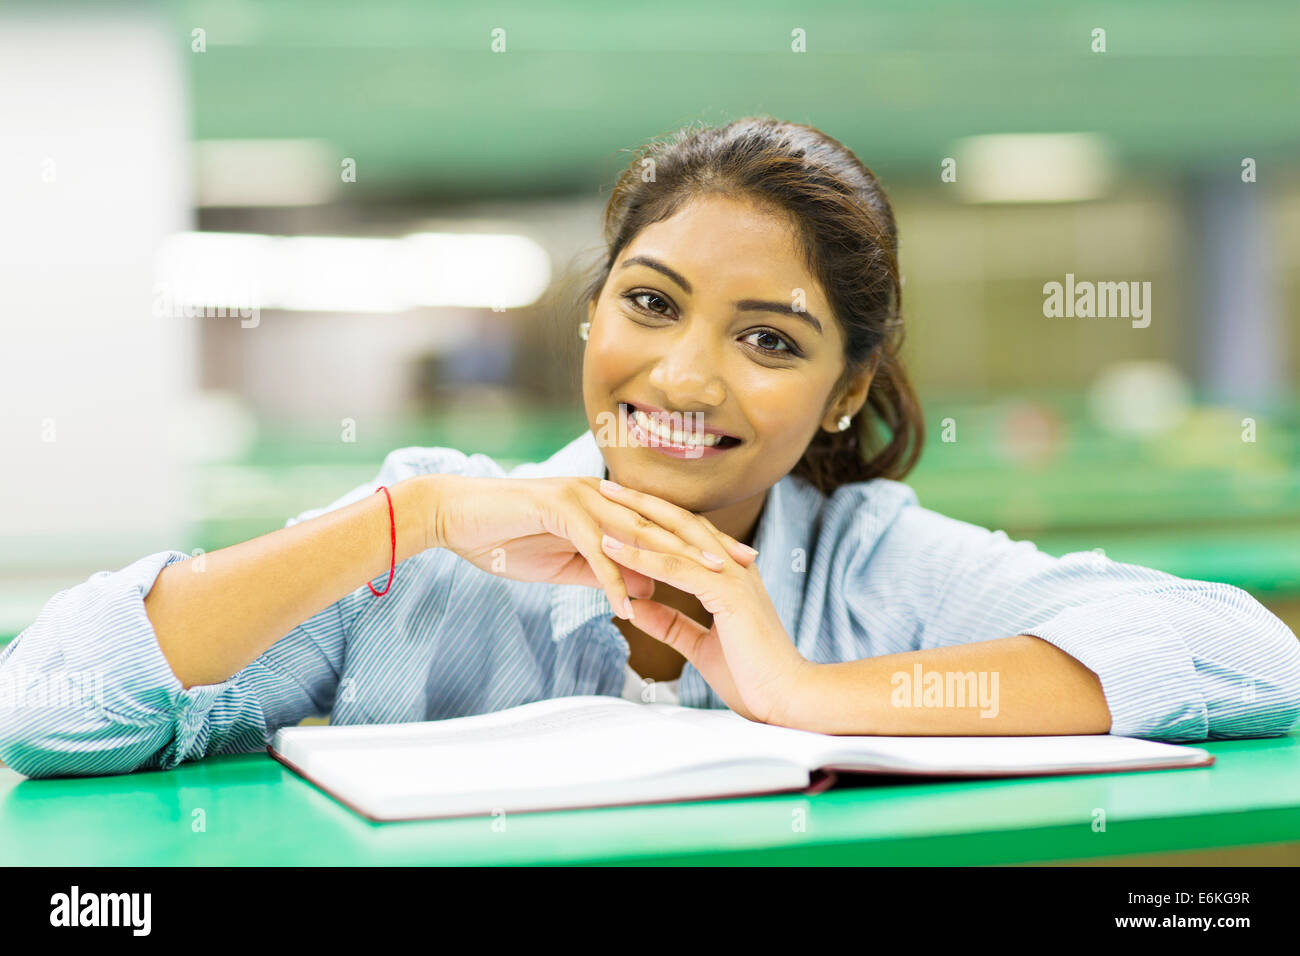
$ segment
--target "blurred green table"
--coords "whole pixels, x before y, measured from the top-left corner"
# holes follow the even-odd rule
[[[350,865],[625,863],[656,864],[868,864],[985,865],[1103,858],[1300,841],[1300,736],[1289,737],[1203,744],[1218,757],[1216,765],[1203,769],[976,782],[891,782],[832,789],[816,796],[792,795],[665,805],[508,815],[494,828],[491,817],[374,824],[347,809],[264,754],[213,757],[168,771],[105,777],[31,781],[0,768],[0,863],[11,865]]]

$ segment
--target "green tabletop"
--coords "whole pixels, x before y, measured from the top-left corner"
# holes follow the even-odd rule
[[[824,792],[664,805],[510,815],[495,822],[490,817],[377,824],[360,817],[264,754],[213,757],[169,771],[91,778],[26,780],[11,770],[0,768],[0,863],[14,865],[312,865],[612,863],[724,864],[771,863],[982,865],[1099,858],[1198,849],[1215,849],[1300,840],[1300,734],[1289,737],[1203,744],[1218,757],[1212,768],[975,782],[877,782]]]

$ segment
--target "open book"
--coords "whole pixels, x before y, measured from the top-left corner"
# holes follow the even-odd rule
[[[997,777],[1146,770],[1212,765],[1215,757],[1201,749],[1111,735],[1032,737],[896,737],[827,735],[752,722],[731,711],[642,703],[606,696],[575,696],[540,701],[493,713],[435,721],[392,724],[290,727],[277,731],[268,749],[273,757],[366,817],[382,821],[662,802],[796,791],[817,792],[833,784],[836,771],[911,775]]]

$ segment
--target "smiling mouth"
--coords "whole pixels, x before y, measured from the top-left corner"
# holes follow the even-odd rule
[[[715,451],[728,449],[740,444],[741,440],[733,436],[691,427],[690,416],[675,416],[653,415],[638,407],[625,402],[619,402],[620,412],[628,422],[660,445],[696,451]]]

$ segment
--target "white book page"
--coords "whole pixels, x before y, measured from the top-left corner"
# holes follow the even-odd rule
[[[480,813],[491,807],[531,809],[693,797],[802,787],[812,769],[825,768],[867,772],[1011,775],[1155,765],[1176,766],[1199,763],[1207,754],[1200,749],[1107,735],[1038,737],[896,737],[827,735],[753,722],[731,711],[634,702],[607,696],[583,696],[545,700],[493,713],[439,721],[376,725],[285,728],[275,735],[272,748],[321,784],[380,819],[460,812]]]
[[[756,749],[800,764],[811,771],[822,768],[903,773],[972,773],[1009,774],[1155,765],[1179,766],[1201,764],[1208,755],[1203,749],[1121,736],[1105,735],[1036,736],[964,736],[956,737],[831,735],[755,723],[732,712],[675,707],[665,710],[665,715],[684,725],[697,727],[713,736],[725,734],[746,750]]]
[[[609,696],[547,700],[491,714],[431,722],[369,726],[288,728],[277,733],[273,747],[303,771],[364,800],[387,800],[421,794],[440,795],[595,787],[617,781],[656,780],[672,774],[752,761],[769,765],[788,762],[759,741],[707,730],[699,723],[669,718],[662,710],[690,710],[670,705],[645,705]]]
[[[936,737],[832,737],[818,755],[820,765],[846,770],[934,773],[955,773],[1022,774],[1133,767],[1194,765],[1203,762],[1209,754],[1202,749],[1105,734],[1069,736]]]

